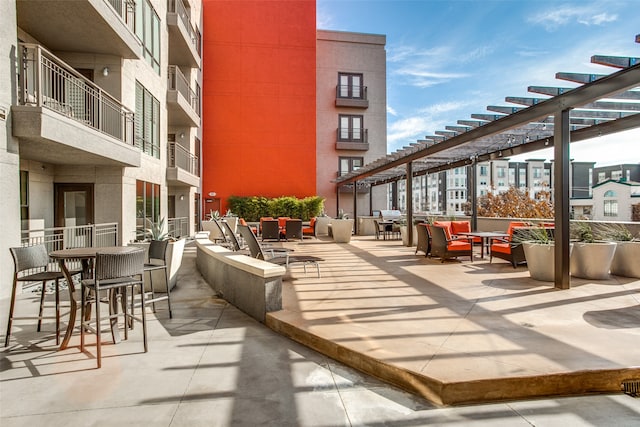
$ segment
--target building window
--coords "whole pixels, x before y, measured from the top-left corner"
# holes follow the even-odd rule
[[[364,142],[363,116],[359,115],[339,115],[339,141],[351,141]]]
[[[617,200],[605,200],[604,203],[604,216],[613,217],[619,216],[618,215],[618,204]]]
[[[151,224],[159,222],[160,214],[160,185],[138,180],[136,182],[136,239],[145,239],[145,230],[150,228]]]
[[[339,176],[341,176],[358,169],[363,166],[364,162],[363,157],[339,157]]]
[[[534,167],[533,170],[533,177],[534,179],[538,178],[538,179],[542,177],[542,168],[538,167]]]
[[[363,74],[339,73],[338,79],[339,79],[338,97],[343,98],[360,99],[364,99]]]
[[[622,177],[622,171],[618,171],[616,170],[611,172],[611,179],[614,180],[620,180]]]
[[[135,124],[135,144],[141,151],[156,158],[160,157],[160,134],[159,130],[160,116],[160,103],[151,93],[138,82],[136,82],[136,99]]]
[[[143,44],[144,57],[151,67],[160,75],[160,20],[158,15],[149,1],[150,0],[140,0],[135,3],[136,11],[136,34]]]
[[[479,175],[482,176],[487,176],[488,174],[488,167],[484,165],[482,165],[481,167],[480,165]]]
[[[601,182],[605,180],[606,178],[605,172],[599,172],[598,175],[598,182]]]
[[[617,196],[616,192],[612,190],[609,190],[604,193],[604,197],[617,197]]]
[[[505,178],[506,174],[506,172],[505,167],[497,167],[496,169],[496,173],[498,178]]]
[[[20,206],[21,222],[22,226],[21,227],[23,230],[28,228],[29,210],[29,175],[28,171],[20,171]]]

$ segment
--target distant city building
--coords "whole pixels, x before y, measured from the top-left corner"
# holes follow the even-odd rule
[[[624,179],[612,180],[614,179],[608,179],[593,186],[593,196],[592,219],[604,221],[632,221],[632,206],[640,203],[640,182],[628,181]]]

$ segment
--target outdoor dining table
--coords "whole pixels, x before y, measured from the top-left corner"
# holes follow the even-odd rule
[[[65,335],[60,345],[60,350],[67,348],[69,342],[75,326],[75,322],[78,308],[78,302],[76,298],[75,286],[67,262],[76,261],[80,261],[82,266],[81,275],[82,279],[92,278],[93,265],[97,252],[112,254],[128,253],[143,250],[142,248],[126,246],[112,246],[110,247],[90,247],[56,250],[49,253],[50,258],[57,260],[65,276],[68,286],[70,305],[70,310],[69,319]],[[120,341],[119,332],[117,326],[117,317],[111,320],[111,326],[112,336],[115,343]],[[117,305],[114,296],[115,294],[111,293],[111,300],[110,309],[112,313],[117,312]]]
[[[478,231],[474,232],[460,232],[457,234],[469,237],[477,237],[481,238],[481,259],[484,259],[485,245],[489,246],[488,245],[489,241],[494,238],[505,238],[509,237],[509,234],[502,232],[483,232]]]

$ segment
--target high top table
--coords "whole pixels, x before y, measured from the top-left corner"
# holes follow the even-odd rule
[[[91,247],[66,249],[53,251],[49,253],[50,258],[57,260],[66,278],[68,285],[70,305],[70,310],[69,319],[65,335],[60,345],[60,350],[66,349],[74,329],[78,306],[78,302],[75,295],[75,286],[67,265],[67,261],[80,261],[82,266],[81,279],[92,278],[93,264],[97,252],[113,254],[128,253],[144,250],[142,248],[125,246],[114,246],[112,247]],[[111,329],[114,342],[120,342],[119,332],[117,326],[117,318],[111,319]],[[115,302],[115,298],[111,298],[110,310],[117,313],[117,306]]]

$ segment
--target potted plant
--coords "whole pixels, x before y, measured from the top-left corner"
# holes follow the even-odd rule
[[[616,242],[597,240],[590,223],[580,221],[572,223],[571,233],[576,240],[573,245],[573,249],[570,260],[570,270],[572,276],[588,279],[601,280],[609,278],[611,265],[616,249]]]
[[[608,223],[599,226],[601,234],[608,240],[616,242],[616,248],[609,272],[614,275],[629,277],[640,278],[640,239],[635,238],[627,228],[621,224]]]
[[[201,224],[202,230],[209,233],[209,238],[213,241],[220,240],[224,240],[224,236],[222,234],[220,227],[216,226],[213,222],[221,219],[219,211],[215,210],[210,210],[210,221],[203,221]]]
[[[223,218],[229,225],[231,229],[235,232],[237,231],[238,216],[229,209],[228,209],[225,214]]]
[[[555,243],[549,229],[541,227],[518,228],[514,235],[514,240],[518,240],[522,242],[524,252],[530,277],[536,280],[552,282],[555,280]],[[570,252],[572,249],[572,245],[570,245]]]
[[[348,214],[346,214],[341,208],[336,219],[331,220],[331,231],[333,238],[336,243],[348,243],[350,242],[353,229],[353,219],[348,218]]]

